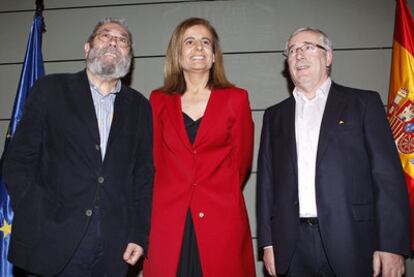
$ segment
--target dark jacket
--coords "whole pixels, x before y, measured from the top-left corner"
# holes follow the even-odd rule
[[[317,154],[315,180],[316,200],[320,231],[330,264],[337,276],[372,276],[372,256],[375,249],[405,255],[410,255],[410,216],[407,191],[401,165],[380,98],[377,93],[344,87],[333,83],[329,93],[321,125]],[[276,268],[279,274],[286,273],[295,249],[298,234],[299,218],[297,159],[295,132],[295,99],[290,98],[266,110],[264,117],[258,164],[257,203],[258,209],[259,246],[274,245]]]
[[[37,81],[26,104],[23,117],[19,124],[11,145],[6,154],[4,171],[15,214],[12,226],[9,260],[15,265],[33,273],[48,276],[55,275],[61,271],[72,255],[86,230],[95,206],[99,206],[101,213],[101,221],[105,252],[106,271],[108,276],[124,276],[128,266],[122,259],[122,254],[129,242],[137,243],[146,249],[149,231],[152,194],[153,172],[152,147],[152,128],[151,109],[148,101],[136,91],[123,85],[114,103],[114,113],[104,161],[101,159],[99,134],[94,107],[86,71],[74,74],[59,74],[47,76]]]

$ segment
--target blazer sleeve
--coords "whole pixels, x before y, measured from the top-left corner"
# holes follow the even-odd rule
[[[153,184],[154,169],[153,162],[153,141],[152,118],[151,108],[147,100],[143,99],[139,108],[141,110],[139,126],[141,135],[138,152],[136,154],[136,161],[134,171],[134,188],[133,193],[135,210],[137,211],[133,228],[132,242],[135,242],[144,248],[144,252],[147,253],[150,227],[150,222],[152,202]]]
[[[242,186],[246,178],[250,172],[253,154],[254,130],[254,126],[247,92],[243,90],[243,92],[239,99],[239,103],[236,103],[235,110],[236,108],[235,114],[236,120],[233,129],[233,135],[238,167],[239,175],[239,179]]]
[[[274,188],[272,164],[272,155],[270,123],[270,111],[266,110],[264,114],[260,145],[258,159],[257,182],[256,202],[257,208],[257,215],[258,241],[259,247],[269,246],[273,245],[271,227],[273,203]]]
[[[408,200],[408,195],[400,160],[397,152],[392,134],[384,111],[384,107],[378,93],[370,93],[367,102],[364,118],[365,141],[371,164],[371,173],[375,187],[375,204],[379,245],[378,250],[395,253],[407,256],[411,254],[410,247],[410,214]]]
[[[7,188],[11,198],[13,209],[16,210],[31,185],[35,183],[36,173],[40,158],[43,139],[44,120],[46,112],[46,106],[45,97],[46,91],[42,84],[42,78],[35,83],[26,102],[22,118],[18,124],[10,145],[5,154],[4,171],[4,175],[6,180]]]

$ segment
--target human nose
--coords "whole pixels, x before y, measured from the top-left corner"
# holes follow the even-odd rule
[[[119,41],[119,37],[115,36],[109,35],[109,43],[110,45],[114,45],[118,46]]]
[[[196,42],[195,40],[195,48],[198,50],[202,50],[203,49],[203,45],[202,41],[197,40]]]
[[[295,55],[296,59],[300,59],[303,58],[304,50],[303,46],[301,47],[297,47],[295,50]]]

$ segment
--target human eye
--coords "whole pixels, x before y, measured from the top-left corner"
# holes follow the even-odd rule
[[[119,37],[118,40],[119,42],[125,45],[128,45],[128,39],[124,37]]]
[[[99,33],[99,38],[104,41],[109,41],[110,39],[110,35],[107,33],[101,33],[100,35]]]
[[[305,44],[304,47],[305,51],[314,51],[316,48],[314,44],[308,43],[310,44]]]
[[[203,39],[202,41],[204,45],[209,46],[211,46],[211,41],[208,39]]]
[[[189,38],[185,40],[184,43],[184,44],[189,46],[193,45],[194,41],[194,40],[195,39]]]
[[[298,49],[296,47],[292,47],[288,49],[288,55],[290,56],[296,53],[296,49]]]

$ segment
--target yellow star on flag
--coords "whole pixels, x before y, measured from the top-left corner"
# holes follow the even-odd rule
[[[0,231],[3,232],[3,238],[5,238],[11,233],[12,225],[10,224],[5,220],[4,219],[3,224],[0,228]]]

